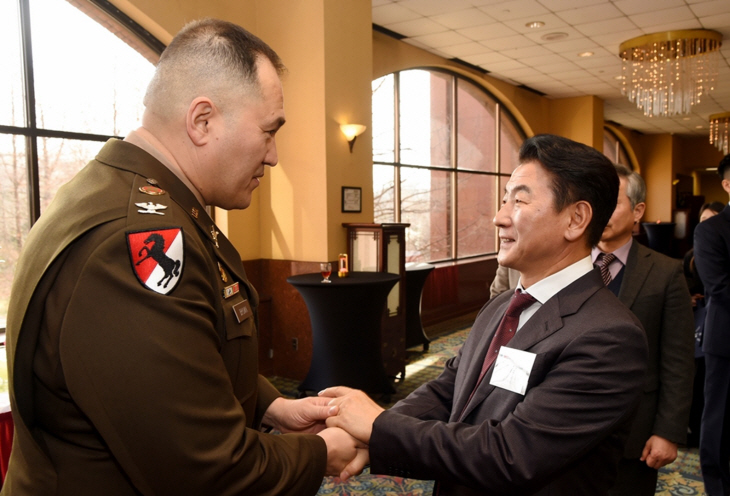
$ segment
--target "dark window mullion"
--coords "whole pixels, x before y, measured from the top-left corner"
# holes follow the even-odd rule
[[[35,108],[34,78],[31,37],[31,28],[29,0],[19,0],[19,4],[21,36],[21,45],[23,65],[23,83],[26,95],[24,102],[25,110],[26,124],[32,132],[25,137],[27,151],[26,156],[28,172],[28,182],[29,188],[28,195],[30,219],[31,226],[37,221],[40,215],[40,200],[37,139],[31,135],[37,127]]]
[[[400,167],[401,163],[400,152],[400,72],[396,72],[393,79],[394,87],[394,160],[396,165],[394,168],[394,193],[393,197],[394,205],[394,220],[397,224],[401,222],[401,180]]]
[[[451,228],[450,232],[451,242],[451,259],[458,259],[459,252],[458,247],[458,189],[457,185],[458,175],[458,116],[457,112],[458,106],[457,77],[452,76],[451,81],[451,93],[449,97],[450,104],[451,130],[450,164],[451,168],[450,177],[450,218]]]

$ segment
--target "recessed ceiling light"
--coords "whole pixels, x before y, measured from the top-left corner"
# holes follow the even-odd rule
[[[683,117],[683,119],[681,120],[687,121],[691,120],[691,117]]]
[[[553,33],[548,33],[542,36],[541,37],[542,40],[549,41],[555,41],[564,39],[568,37],[568,34],[563,32],[555,32]]]
[[[703,125],[698,125],[697,124],[696,129],[703,129]]]
[[[537,28],[543,27],[545,24],[544,22],[540,21],[533,21],[525,24],[525,26],[532,29]]]
[[[623,78],[623,76],[622,75],[621,75],[614,76],[614,79],[617,80],[622,80]]]
[[[594,52],[588,51],[584,52],[582,52],[577,55],[580,57],[589,57],[594,55]]]

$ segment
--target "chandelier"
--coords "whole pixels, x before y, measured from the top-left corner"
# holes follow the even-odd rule
[[[724,113],[709,115],[710,125],[710,144],[714,144],[724,155],[728,155],[729,147],[730,113],[730,112],[726,112]]]
[[[648,116],[667,116],[690,113],[692,106],[700,102],[701,98],[712,90],[718,73],[719,52],[722,42],[722,34],[715,31],[699,29],[662,32],[645,35],[625,41],[619,48],[619,54],[622,60],[622,93]]]

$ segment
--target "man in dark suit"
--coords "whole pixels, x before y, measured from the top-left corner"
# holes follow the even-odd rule
[[[441,375],[385,411],[359,391],[335,387],[321,393],[334,399],[328,425],[341,427],[368,444],[372,472],[437,480],[437,494],[544,495],[599,496],[608,494],[645,380],[647,349],[645,333],[632,313],[605,287],[590,258],[591,247],[597,243],[615,207],[619,183],[611,162],[594,149],[558,136],[539,135],[525,141],[519,155],[520,163],[507,183],[503,203],[494,220],[501,240],[498,263],[520,271],[519,295],[507,292],[491,299],[478,314],[469,337],[457,356],[448,361]],[[506,309],[520,299],[529,305],[518,315]],[[493,346],[495,342],[505,343],[505,337],[515,336],[503,347]]]
[[[123,140],[110,140],[93,161],[63,188],[30,232],[18,264],[9,307],[7,333],[10,396],[16,433],[2,495],[137,496],[143,494],[215,495],[270,494],[297,496],[316,493],[326,472],[335,475],[355,456],[357,444],[345,431],[325,429],[326,400],[286,400],[258,373],[256,320],[258,295],[247,279],[238,253],[206,213],[205,205],[242,209],[248,207],[265,170],[278,162],[274,135],[284,122],[280,59],[268,45],[238,26],[211,18],[186,25],[165,50],[146,94],[143,126]],[[286,434],[263,433],[262,425],[273,427]]]
[[[645,210],[646,185],[640,175],[621,165],[615,165],[620,182],[617,206],[592,254],[593,261],[607,271],[608,288],[636,315],[645,330],[649,346],[648,371],[638,412],[632,426],[620,465],[616,484],[609,493],[614,496],[652,496],[655,492],[659,468],[673,461],[677,455],[677,445],[685,441],[692,397],[691,393],[694,369],[693,313],[681,262],[654,251],[634,241],[632,235]],[[612,261],[605,264],[610,253]]]
[[[695,228],[694,239],[695,264],[705,288],[706,316],[702,347],[705,357],[705,403],[702,419],[700,441],[700,460],[706,491],[709,496],[730,496],[730,268],[730,206],[726,206],[722,212],[702,222]],[[724,157],[718,167],[723,189],[730,194],[730,154]]]

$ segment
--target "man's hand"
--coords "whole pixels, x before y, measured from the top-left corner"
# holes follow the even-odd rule
[[[324,439],[327,446],[327,464],[326,475],[339,477],[345,481],[349,476],[360,474],[369,461],[369,453],[367,447],[343,430],[336,428],[328,428],[317,434]]]
[[[331,406],[328,405],[329,399],[320,397],[308,397],[295,400],[279,397],[271,403],[264,416],[263,423],[269,425],[283,433],[309,433],[316,434],[326,428],[325,420],[330,414]]]
[[[697,306],[697,302],[700,300],[704,299],[704,295],[700,294],[694,294],[692,295],[691,296],[691,303],[693,308],[696,308]]]
[[[655,469],[658,469],[674,461],[677,456],[677,444],[659,436],[653,435],[648,439],[642,452],[641,461],[645,461],[648,466]]]
[[[363,443],[369,444],[373,422],[384,410],[363,392],[345,387],[332,387],[324,390],[319,393],[322,398],[329,398],[330,414],[326,421],[328,427],[338,427],[343,429]]]

